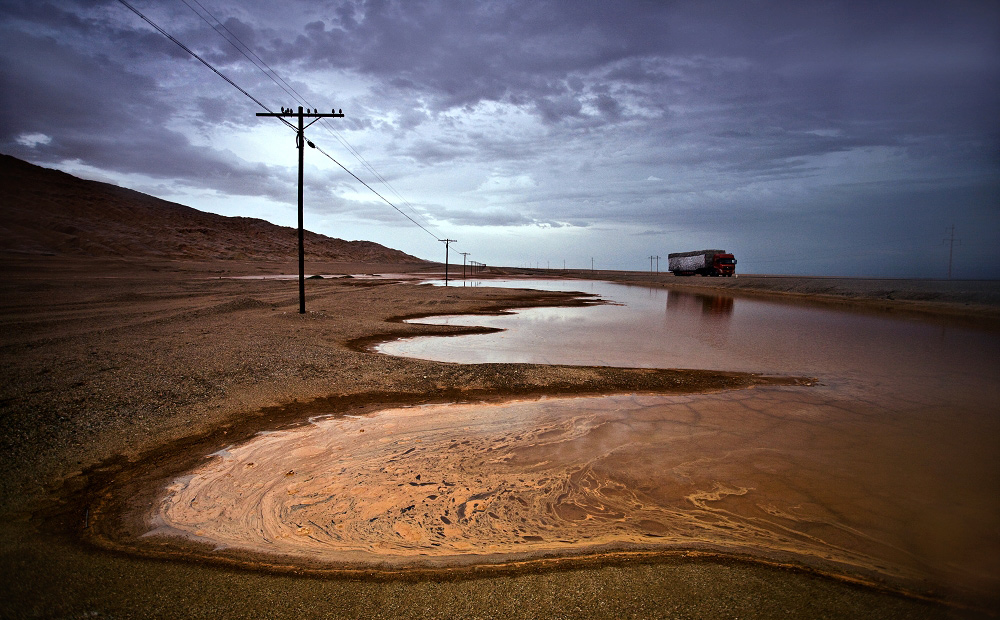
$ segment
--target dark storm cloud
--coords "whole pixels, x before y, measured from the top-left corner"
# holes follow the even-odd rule
[[[567,95],[565,80],[574,71],[596,67],[630,55],[654,49],[643,42],[655,39],[655,21],[630,11],[627,5],[603,3],[548,3],[526,2],[484,3],[454,2],[345,2],[327,19],[310,22],[296,39],[275,50],[282,59],[327,63],[379,77],[433,94],[437,110],[508,99],[516,103],[535,103],[548,110],[547,101]]]
[[[76,160],[105,171],[149,175],[157,178],[178,179],[185,185],[208,188],[227,193],[288,197],[288,187],[274,181],[274,174],[262,165],[248,163],[226,151],[194,145],[187,136],[164,126],[179,112],[162,94],[155,77],[141,73],[103,54],[86,55],[56,37],[7,29],[4,34],[3,55],[0,59],[0,140],[6,152],[44,163]],[[232,102],[199,96],[193,99],[204,123],[221,117],[223,105],[232,113]],[[38,134],[52,137],[42,150],[18,143],[19,135]],[[83,27],[88,24],[57,13],[58,22]]]
[[[734,6],[730,3],[430,2],[341,2],[328,19],[307,23],[303,33],[277,50],[287,59],[325,63],[406,84],[435,96],[439,109],[499,100],[534,103],[543,117],[554,122],[576,111],[579,101],[567,81],[602,71],[625,84],[654,84],[662,105],[677,97],[738,106],[751,120],[778,119],[796,124],[857,118],[884,120],[903,115],[940,120],[940,107],[981,113],[989,109],[980,94],[996,93],[996,84],[983,84],[984,70],[995,70],[996,9],[977,2],[950,8],[938,3],[907,3],[894,8],[884,3],[758,3]],[[972,96],[958,102],[940,87],[973,88]],[[658,58],[681,61],[671,67],[656,66]]]
[[[202,0],[233,36],[248,44],[310,101],[334,101],[349,114],[337,127],[361,137],[394,165],[392,177],[418,188],[428,173],[446,190],[419,198],[438,223],[467,226],[618,226],[739,238],[740,230],[771,243],[779,229],[786,244],[832,234],[871,241],[887,234],[915,237],[940,228],[942,213],[956,210],[947,195],[967,201],[957,214],[997,233],[999,214],[975,201],[996,195],[1000,172],[1000,6],[984,2],[656,2],[385,0],[274,3]],[[39,162],[79,161],[110,173],[133,173],[217,191],[289,199],[294,177],[255,160],[257,147],[215,147],[219,135],[261,132],[256,106],[113,1],[43,3],[10,0],[0,8],[0,149]],[[184,3],[170,1],[136,4],[244,87],[277,108],[292,99]],[[348,191],[336,173],[314,174],[309,192],[329,197],[328,211],[377,220],[377,205],[336,198]],[[898,210],[906,203],[908,218],[870,217],[872,210]],[[838,224],[864,216],[872,234]],[[322,132],[315,136],[324,145],[338,146]],[[482,206],[454,206],[481,197]]]

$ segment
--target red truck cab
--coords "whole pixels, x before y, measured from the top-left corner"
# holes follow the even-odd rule
[[[726,253],[722,254],[714,254],[712,265],[714,271],[713,275],[731,277],[735,272],[737,261],[733,254]]]

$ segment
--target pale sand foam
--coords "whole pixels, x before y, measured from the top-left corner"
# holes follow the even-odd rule
[[[906,583],[961,584],[986,591],[1000,585],[996,535],[991,524],[998,510],[996,497],[969,504],[969,486],[993,482],[956,479],[979,454],[976,442],[947,435],[934,411],[895,413],[841,400],[822,390],[757,389],[711,395],[580,398],[517,402],[500,405],[454,405],[386,410],[367,418],[322,419],[306,427],[270,433],[216,457],[167,489],[156,518],[156,533],[195,536],[220,546],[323,561],[407,564],[569,552],[597,547],[710,548],[782,558],[823,569],[842,567]]]

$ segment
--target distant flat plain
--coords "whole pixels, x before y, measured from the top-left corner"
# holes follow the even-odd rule
[[[387,279],[329,278],[307,282],[307,315],[297,314],[297,288],[288,280],[236,279],[231,276],[295,273],[292,263],[9,257],[2,262],[0,418],[0,617],[542,617],[864,617],[877,618],[977,617],[987,611],[938,604],[742,558],[673,555],[656,558],[612,556],[567,563],[529,562],[514,569],[342,576],[302,574],[255,564],[160,556],[101,544],[113,523],[89,512],[110,488],[128,482],[135,468],[175,467],[178,459],[193,461],[259,431],[290,424],[322,411],[364,414],[381,407],[431,402],[488,401],[545,395],[673,391],[683,393],[736,389],[767,382],[769,378],[717,371],[651,375],[646,371],[507,364],[462,365],[395,358],[368,352],[369,343],[394,336],[461,332],[467,328],[406,324],[397,319],[421,315],[494,311],[514,307],[571,303],[569,296],[477,287],[429,287]],[[934,320],[971,322],[996,330],[998,284],[770,278],[709,279],[638,273],[594,273],[593,277],[677,287],[725,287],[733,294],[789,295],[804,303],[854,304],[859,311],[916,313]],[[309,264],[310,274],[415,273],[427,265]]]

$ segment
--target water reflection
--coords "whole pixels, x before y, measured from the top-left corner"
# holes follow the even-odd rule
[[[943,333],[941,325],[749,299],[722,300],[658,289],[625,286],[595,281],[510,281],[493,284],[511,287],[579,291],[598,295],[614,304],[581,308],[533,308],[502,316],[447,316],[418,319],[422,323],[453,325],[482,325],[506,330],[498,333],[465,336],[404,339],[383,344],[377,350],[389,354],[465,363],[498,362],[524,362],[674,368],[697,368],[753,372],[820,375],[824,380],[851,383],[923,389],[931,382],[935,388],[970,383],[978,390],[997,383],[998,335],[955,326]]]
[[[160,529],[247,549],[336,561],[419,563],[450,562],[465,556],[539,555],[607,546],[718,549],[850,573],[938,593],[957,592],[995,602],[1000,588],[1000,452],[1000,334],[750,300],[589,283],[558,282],[550,286],[596,293],[619,304],[581,308],[537,308],[502,317],[440,317],[432,322],[507,328],[499,334],[389,342],[382,350],[450,361],[514,361],[705,368],[816,375],[822,386],[810,388],[764,388],[724,394],[685,396],[628,396],[388,410],[370,417],[319,421],[309,427],[270,434],[228,451],[170,487],[157,517]]]
[[[829,388],[808,391],[772,388],[710,395],[555,399],[499,405],[449,405],[388,410],[369,417],[319,420],[307,427],[272,433],[228,451],[170,487],[157,517],[161,533],[180,533],[227,546],[335,562],[421,564],[450,563],[461,557],[588,550],[601,546],[708,549],[750,554],[856,575],[923,590],[941,587],[987,595],[999,586],[995,524],[998,506],[996,471],[981,465],[995,450],[996,424],[991,435],[967,436],[944,410],[899,403],[887,407],[846,399]]]
[[[718,295],[711,295],[674,291],[670,290],[668,294],[666,307],[668,315],[672,312],[677,313],[692,313],[700,311],[702,315],[727,319],[734,311],[736,301],[732,296]]]

